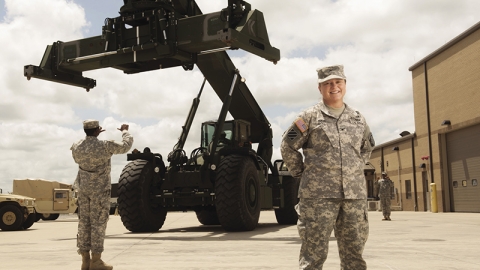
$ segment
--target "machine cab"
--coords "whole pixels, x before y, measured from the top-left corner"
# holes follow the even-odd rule
[[[243,147],[247,147],[251,148],[250,135],[250,124],[248,121],[240,120],[231,120],[229,121],[225,121],[223,128],[223,132],[220,133],[220,137],[218,141],[217,151],[226,146],[233,148]],[[201,147],[205,148],[210,150],[217,123],[218,122],[205,122],[202,124],[201,143]]]

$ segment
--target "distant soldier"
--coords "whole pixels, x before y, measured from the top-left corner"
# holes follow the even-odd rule
[[[364,174],[364,165],[369,159],[374,143],[372,135],[364,117],[357,111],[343,102],[346,91],[346,79],[342,65],[337,65],[318,69],[318,88],[322,96],[322,101],[301,113],[283,135],[281,151],[285,163],[293,177],[300,178],[299,197],[299,203],[296,207],[298,215],[298,230],[302,242],[299,259],[299,269],[320,270],[327,258],[331,232],[335,230],[341,263],[341,269],[365,270],[367,267],[362,255],[369,231],[367,204],[366,180]],[[303,154],[298,151],[301,147]]]
[[[107,223],[109,216],[111,184],[111,158],[113,154],[123,154],[129,151],[133,143],[133,138],[128,131],[129,125],[123,124],[119,129],[122,133],[123,140],[119,143],[114,141],[101,140],[97,139],[98,135],[104,131],[97,120],[85,120],[82,125],[87,136],[78,142],[73,144],[71,148],[74,160],[79,166],[76,182],[77,182],[79,191],[78,196],[78,217],[79,219],[77,241],[78,253],[83,256],[81,270],[110,270],[114,268],[101,260],[101,254],[104,249],[104,241]],[[90,258],[90,250],[92,254],[92,258]]]
[[[382,179],[378,180],[376,184],[377,186],[377,190],[378,194],[377,197],[379,197],[383,215],[385,217],[381,220],[392,220],[390,219],[391,209],[391,188],[393,187],[393,183],[390,179],[386,172],[382,172]]]

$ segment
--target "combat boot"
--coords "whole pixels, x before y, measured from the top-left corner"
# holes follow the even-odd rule
[[[113,266],[107,264],[101,260],[101,253],[92,253],[92,258],[90,262],[90,266],[89,270],[112,270],[113,268]]]
[[[90,264],[90,255],[89,251],[85,251],[87,252],[79,252],[82,257],[82,261],[81,270],[89,270]]]

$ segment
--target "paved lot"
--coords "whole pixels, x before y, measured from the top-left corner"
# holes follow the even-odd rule
[[[295,226],[281,226],[277,224],[272,211],[263,211],[258,228],[252,232],[226,233],[218,226],[203,226],[199,224],[193,212],[168,214],[164,227],[157,233],[131,233],[124,228],[119,216],[111,216],[107,229],[106,248],[102,258],[113,266],[115,270],[158,269],[274,269],[278,270],[298,269],[297,262],[300,243]],[[381,212],[369,212],[370,226],[370,235],[364,254],[369,269],[403,269],[407,270],[480,269],[480,214],[462,213],[391,212],[393,221],[381,221]],[[26,231],[8,232],[0,231],[0,269],[31,270],[80,269],[81,258],[76,252],[76,239],[77,219],[75,215],[65,215],[54,221],[40,221]],[[339,269],[339,258],[335,239],[332,235],[329,256],[323,269]]]

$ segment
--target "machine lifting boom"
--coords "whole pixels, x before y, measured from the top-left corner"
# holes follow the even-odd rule
[[[192,152],[190,159],[180,155],[197,108],[201,91],[194,101],[178,143],[169,157],[170,165],[167,169],[160,154],[154,154],[146,147],[143,153],[136,152],[128,155],[130,162],[124,169],[119,181],[119,211],[125,226],[132,231],[156,231],[163,225],[168,210],[194,210],[202,224],[220,224],[227,230],[252,230],[257,226],[260,209],[276,209],[277,219],[281,224],[295,224],[297,217],[293,207],[296,203],[297,180],[288,175],[279,175],[279,169],[286,170],[281,161],[272,164],[272,130],[266,117],[225,51],[241,49],[275,63],[280,60],[280,51],[270,45],[263,13],[252,9],[250,4],[242,0],[228,0],[227,7],[218,12],[203,14],[194,0],[124,0],[119,17],[106,19],[100,36],[66,42],[58,41],[48,46],[39,66],[29,65],[24,66],[24,75],[27,79],[36,78],[84,88],[88,91],[96,86],[96,80],[82,76],[82,72],[111,67],[130,74],[181,66],[186,72],[197,66],[223,103],[218,122],[205,122],[202,127],[202,146]],[[225,140],[225,132],[229,133],[229,143],[221,142],[221,134]],[[225,118],[228,111],[235,120],[227,123]],[[253,142],[258,144],[257,150],[250,149]]]

